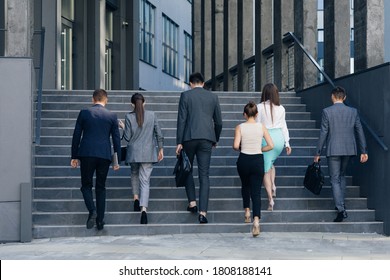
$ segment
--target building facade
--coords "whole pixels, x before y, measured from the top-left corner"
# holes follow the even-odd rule
[[[263,83],[274,82],[281,90],[300,90],[314,85],[324,80],[319,72],[293,40],[285,33],[292,32],[299,39],[306,50],[331,78],[336,78],[355,72],[361,71],[388,61],[388,50],[385,46],[389,40],[386,31],[390,28],[388,16],[390,9],[388,1],[380,0],[290,0],[210,0],[193,0],[194,19],[193,23],[194,49],[194,69],[204,73],[209,87],[215,90],[260,91]]]
[[[188,88],[188,74],[192,69],[191,1],[185,0],[162,1],[152,0],[139,0],[135,1],[117,0],[34,0],[25,7],[16,7],[20,10],[27,8],[30,33],[35,36],[30,37],[30,50],[27,56],[34,56],[38,65],[40,57],[40,32],[44,27],[45,35],[43,58],[43,89],[69,90],[103,88],[110,90],[140,89],[147,90],[182,90]],[[17,0],[0,0],[0,14],[5,20],[0,21],[0,56],[12,57],[17,55],[14,50],[20,45],[13,42],[10,27],[21,20],[14,17],[12,10]]]
[[[31,231],[33,159],[33,152],[36,147],[34,127],[36,117],[35,106],[39,106],[37,88],[49,90],[66,90],[71,96],[74,90],[92,90],[98,88],[109,90],[141,90],[182,91],[189,88],[188,77],[192,69],[192,48],[191,1],[186,0],[0,0],[0,92],[2,99],[0,103],[0,154],[2,159],[8,159],[0,162],[0,214],[0,241],[31,241]]]

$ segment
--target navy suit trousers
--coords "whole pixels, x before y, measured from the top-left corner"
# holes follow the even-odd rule
[[[84,201],[89,213],[97,212],[97,221],[102,222],[104,218],[105,208],[106,194],[106,190],[105,186],[106,180],[110,165],[110,161],[106,159],[93,157],[81,157],[80,160],[81,182],[82,186],[81,191],[83,195]],[[96,183],[95,188],[96,204],[96,208],[93,199],[92,189],[93,185],[93,177],[96,172]]]

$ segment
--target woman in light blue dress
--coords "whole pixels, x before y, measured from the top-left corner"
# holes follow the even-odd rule
[[[287,155],[291,155],[291,148],[289,142],[289,134],[285,118],[285,108],[280,103],[279,92],[277,87],[272,82],[264,86],[262,91],[261,102],[258,106],[258,114],[257,121],[263,123],[268,130],[274,144],[274,149],[268,152],[264,152],[264,176],[263,183],[266,189],[269,202],[268,210],[272,211],[275,204],[273,198],[276,197],[275,177],[276,175],[274,163],[285,147]],[[264,140],[262,145],[265,145]]]

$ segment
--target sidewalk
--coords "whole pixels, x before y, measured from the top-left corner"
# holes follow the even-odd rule
[[[262,232],[259,237],[253,238],[250,233],[246,234],[239,233],[225,234],[189,234],[142,236],[101,236],[81,238],[67,238],[37,239],[29,243],[10,243],[0,244],[0,260],[6,260],[127,260],[171,260],[175,259],[182,260],[241,260],[245,259],[254,260],[363,260],[373,259],[378,260],[390,260],[390,237],[377,234],[316,233],[306,232],[302,233],[270,232]]]

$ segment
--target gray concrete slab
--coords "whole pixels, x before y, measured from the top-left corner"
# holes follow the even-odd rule
[[[390,238],[379,234],[311,233],[262,232],[259,237],[253,238],[250,233],[212,234],[188,234],[166,235],[136,236],[102,236],[79,238],[67,238],[35,239],[30,243],[8,243],[0,244],[0,260],[157,260],[290,260],[390,260]]]

